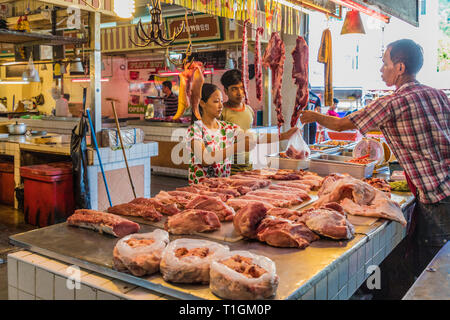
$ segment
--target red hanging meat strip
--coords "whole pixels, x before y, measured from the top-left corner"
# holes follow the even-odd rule
[[[274,97],[275,110],[277,114],[277,122],[279,136],[281,127],[285,123],[284,118],[282,114],[282,98],[281,93],[282,83],[282,79],[284,67],[285,55],[285,47],[283,42],[277,32],[273,32],[270,40],[263,57],[263,66],[266,68],[270,67],[272,71],[272,94]]]
[[[258,27],[256,31],[255,55],[255,70],[256,92],[256,97],[259,102],[263,101],[262,100],[263,91],[262,78],[262,66],[261,45],[261,37],[264,33],[264,29],[262,27]]]
[[[242,81],[244,89],[245,103],[245,104],[249,105],[248,95],[249,75],[248,56],[248,52],[247,31],[247,24],[248,24],[250,20],[248,19],[244,21],[243,32],[242,53]]]
[[[296,42],[296,46],[292,53],[293,58],[293,62],[292,77],[295,81],[295,83],[298,87],[296,97],[294,109],[291,119],[291,127],[296,126],[300,113],[300,111],[306,108],[308,104],[309,95],[308,84],[308,72],[309,50],[308,46],[306,42],[303,37],[299,36]]]

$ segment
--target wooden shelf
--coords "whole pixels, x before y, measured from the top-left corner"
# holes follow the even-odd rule
[[[50,35],[44,34],[24,32],[9,30],[0,30],[0,43],[20,44],[27,45],[54,45],[52,46],[69,44],[76,45],[80,45],[87,42],[87,39],[79,39],[74,37],[70,37]]]

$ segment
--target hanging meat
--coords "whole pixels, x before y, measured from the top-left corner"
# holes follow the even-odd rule
[[[325,87],[324,94],[324,106],[331,106],[333,102],[333,95],[332,72],[332,46],[331,33],[329,29],[325,29],[322,35],[321,44],[319,49],[318,58],[318,62],[324,63],[324,89]]]
[[[179,88],[179,92],[178,107],[177,112],[173,118],[175,120],[181,117],[189,106],[189,104],[192,108],[193,113],[200,121],[201,117],[198,108],[199,103],[201,98],[201,89],[204,82],[203,71],[204,73],[204,68],[202,62],[193,61],[195,62],[187,64],[183,72],[179,74],[180,82]]]
[[[282,114],[282,98],[281,93],[282,83],[282,79],[284,67],[285,55],[285,47],[283,42],[277,32],[273,32],[270,40],[263,57],[263,67],[272,69],[272,94],[274,98],[274,103],[276,107],[278,132],[280,136],[280,132],[281,126],[285,123],[284,118]]]
[[[242,53],[242,81],[244,89],[245,104],[248,105],[249,103],[248,96],[249,74],[248,57],[247,26],[250,20],[248,19],[244,21],[243,32]]]
[[[306,108],[308,104],[309,95],[308,84],[308,72],[309,50],[308,46],[306,42],[303,37],[299,36],[296,42],[296,46],[292,53],[293,58],[293,62],[292,77],[295,81],[295,83],[298,87],[296,97],[294,109],[291,119],[291,127],[296,126],[300,113],[300,111]]]
[[[263,91],[262,78],[262,66],[261,45],[261,37],[264,33],[264,29],[262,27],[258,27],[256,31],[255,55],[255,70],[256,92],[256,97],[259,102],[263,101],[262,100]]]

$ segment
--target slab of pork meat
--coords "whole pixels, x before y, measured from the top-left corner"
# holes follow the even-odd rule
[[[246,195],[241,197],[240,199],[256,200],[261,201],[267,202],[271,204],[276,207],[287,207],[291,206],[293,201],[292,200],[276,199],[267,197],[251,195],[247,194]]]
[[[298,183],[294,181],[290,181],[288,182],[280,182],[276,184],[277,187],[281,186],[282,187],[294,188],[296,189],[303,190],[307,192],[311,190],[311,186],[300,182]]]
[[[129,203],[125,203],[107,208],[107,212],[115,214],[130,216],[136,216],[141,217],[147,220],[154,221],[159,221],[162,219],[162,215],[158,212],[156,210],[153,205],[150,206],[146,205]]]
[[[292,78],[296,81],[294,81],[298,88],[297,91],[294,109],[291,119],[291,127],[296,126],[301,110],[303,110],[307,107],[308,103],[309,96],[308,81],[308,72],[309,50],[308,46],[306,42],[303,37],[299,36],[296,41],[296,46],[292,53],[293,61]]]
[[[309,196],[307,191],[302,189],[289,187],[282,186],[276,185],[271,185],[270,187],[269,185],[269,190],[280,191],[284,193],[293,194],[298,195],[303,201],[307,201],[311,199],[311,197]]]
[[[280,136],[280,130],[285,121],[282,112],[282,98],[281,94],[283,73],[284,72],[285,50],[285,46],[280,36],[277,32],[273,32],[270,39],[262,60],[263,60],[263,67],[272,69],[272,95],[274,99],[275,110],[277,115],[277,120],[278,132]]]
[[[216,213],[220,221],[232,221],[235,213],[234,209],[229,206],[224,202],[220,199],[204,195],[199,195],[193,199],[186,205],[186,209],[200,209]]]
[[[257,229],[257,237],[259,241],[264,242],[272,246],[279,247],[292,247],[302,249],[310,245],[310,243],[319,239],[319,237],[302,223],[297,223],[284,219],[271,216],[268,216],[262,220]]]
[[[330,203],[322,207],[316,209],[312,208],[302,212],[302,219],[305,223],[307,227],[320,235],[334,239],[351,239],[354,235],[354,226],[347,220],[342,208],[338,203]],[[340,209],[339,211],[332,209],[334,208]]]
[[[159,212],[166,215],[173,215],[182,211],[178,208],[176,203],[159,201],[154,198],[136,198],[129,203],[132,204],[139,204],[143,205],[152,206]]]
[[[173,216],[170,216],[166,222],[165,227],[166,230],[173,234],[192,234],[202,232],[207,232],[217,230],[221,227],[221,224],[218,217],[214,212],[203,210],[194,209],[190,209],[181,212]]]
[[[267,215],[268,215],[289,220],[296,222],[304,222],[301,218],[302,215],[299,211],[293,210],[286,208],[273,208],[267,211]]]
[[[246,206],[238,210],[233,220],[233,223],[236,231],[240,234],[248,238],[252,239],[256,238],[256,231],[259,224],[261,220],[265,218],[267,211],[266,207],[262,203],[254,202],[255,203],[250,203]]]
[[[242,52],[242,81],[244,89],[244,101],[247,106],[249,103],[248,95],[249,75],[248,54],[247,30],[247,24],[251,21],[248,19],[244,21],[243,28]]]
[[[133,233],[137,233],[141,227],[136,223],[116,215],[88,209],[80,209],[75,211],[74,214],[70,216],[67,220],[68,225],[91,229],[103,233],[107,233],[120,238]]]
[[[255,73],[256,91],[256,95],[257,101],[261,102],[262,100],[263,93],[262,74],[262,65],[261,44],[261,36],[263,35],[264,31],[263,27],[258,27],[256,31],[255,50]]]
[[[243,199],[239,198],[240,199],[229,199],[227,202],[227,204],[231,207],[237,212],[237,211],[251,203],[258,203],[263,204],[266,209],[268,210],[275,207],[273,205],[269,203],[264,201],[254,200]]]
[[[179,208],[184,208],[187,203],[194,197],[192,196],[191,198],[187,198],[186,195],[180,196],[181,195],[174,196],[176,195],[171,195],[167,192],[165,191],[161,191],[153,198],[163,204],[175,204]]]
[[[257,190],[249,193],[246,195],[252,195],[257,196],[264,197],[276,200],[280,199],[290,201],[290,205],[295,205],[300,204],[305,201],[299,196],[300,195],[290,193],[286,193],[281,191],[277,192],[276,190]]]
[[[338,202],[344,209],[347,213],[355,215],[384,218],[396,221],[406,227],[406,221],[399,205],[393,201],[383,192],[360,180],[350,176],[346,176],[322,187],[322,194],[316,202],[314,206],[317,208],[325,204],[332,202]]]

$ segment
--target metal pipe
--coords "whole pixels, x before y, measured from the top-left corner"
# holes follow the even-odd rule
[[[110,206],[112,207],[112,204],[107,182],[102,163],[100,154],[97,142],[96,136],[92,122],[92,121],[89,108],[86,108],[86,114],[87,114],[90,127],[91,131],[91,137],[94,143],[94,146],[96,150],[103,178]]]
[[[117,130],[124,158],[129,178],[133,193],[135,199],[137,198],[134,186],[128,164],[125,150],[121,134],[120,127],[117,114],[116,111],[115,104],[115,100],[111,98],[109,98],[105,99],[111,101],[111,103],[114,115]]]

